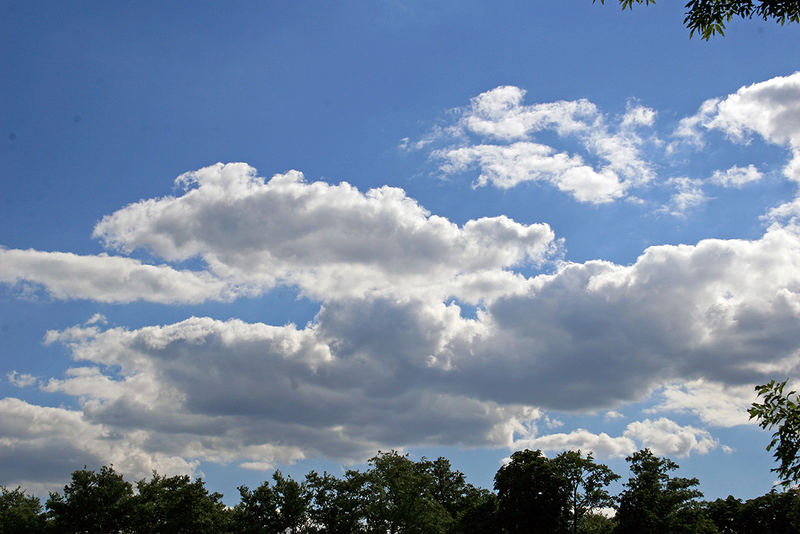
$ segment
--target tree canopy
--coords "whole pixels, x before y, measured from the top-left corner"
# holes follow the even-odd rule
[[[631,476],[619,498],[619,507],[617,515],[618,526],[614,533],[625,534],[661,534],[683,532],[714,532],[712,525],[694,506],[694,500],[703,495],[695,488],[700,482],[695,478],[671,477],[669,472],[678,468],[677,464],[670,459],[657,457],[648,449],[644,449],[626,458],[630,465]]]
[[[154,472],[151,478],[139,481],[135,488],[109,465],[96,472],[84,468],[74,472],[63,493],[51,493],[44,513],[38,499],[19,487],[11,491],[0,485],[0,534],[85,534],[89,533],[158,534],[530,534],[542,533],[619,534],[787,534],[800,532],[800,490],[775,491],[743,502],[731,496],[711,502],[701,501],[696,478],[673,477],[670,473],[678,467],[671,459],[657,457],[646,448],[628,457],[631,475],[619,497],[613,498],[605,488],[619,477],[606,466],[594,462],[592,455],[568,450],[550,459],[538,450],[516,451],[495,476],[495,492],[467,484],[464,474],[454,469],[446,458],[412,460],[406,453],[379,452],[364,471],[347,470],[342,478],[326,473],[309,472],[303,481],[296,481],[278,471],[254,490],[240,485],[240,503],[233,507],[223,506],[220,493],[208,492],[202,479],[183,475],[167,477]],[[601,509],[617,508],[616,517]]]
[[[684,23],[690,32],[690,37],[697,33],[702,39],[707,40],[716,34],[723,35],[726,28],[726,24],[735,18],[761,18],[766,21],[772,20],[782,25],[788,22],[800,23],[800,0],[689,0],[685,5],[686,9]],[[632,8],[634,4],[656,4],[655,0],[618,0],[623,9]],[[605,0],[600,0],[601,4],[605,4]]]
[[[779,476],[784,487],[800,482],[800,399],[795,390],[784,392],[788,379],[780,383],[773,380],[766,384],[755,387],[758,396],[763,398],[763,402],[754,402],[748,412],[751,419],[757,419],[761,428],[768,430],[776,428],[771,440],[767,447],[767,451],[774,450],[774,458],[779,462],[779,466],[773,469]]]

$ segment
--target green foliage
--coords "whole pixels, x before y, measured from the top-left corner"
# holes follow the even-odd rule
[[[614,504],[605,487],[618,478],[606,465],[596,464],[591,454],[585,456],[579,451],[566,451],[549,460],[541,451],[519,451],[495,474],[496,493],[467,484],[463,473],[454,470],[446,458],[414,460],[393,450],[370,458],[367,471],[348,470],[342,478],[311,471],[301,484],[278,472],[254,490],[240,486],[241,501],[234,509],[226,509],[219,493],[209,493],[202,479],[191,480],[188,476],[163,477],[154,472],[151,479],[137,482],[136,490],[108,465],[98,473],[85,469],[75,471],[63,494],[51,493],[43,513],[39,500],[17,487],[14,491],[0,486],[0,534],[51,532],[55,533],[206,534],[481,534],[485,533],[678,534],[787,534],[800,532],[800,490],[777,491],[743,502],[731,496],[711,502],[698,502],[697,479],[669,476],[678,465],[645,449],[627,458],[632,475],[616,501],[619,505],[616,517],[607,518],[594,510]],[[768,389],[781,398],[795,393],[783,395],[783,384],[772,384]]]
[[[772,379],[768,384],[760,385],[755,388],[759,397],[763,397],[763,403],[754,402],[748,412],[751,419],[758,419],[760,428],[770,430],[777,427],[768,446],[766,451],[774,450],[774,457],[781,464],[773,469],[778,475],[784,488],[800,481],[800,399],[795,391],[783,392],[788,380],[779,383]]]
[[[695,509],[694,499],[701,497],[702,493],[692,488],[700,483],[696,478],[670,477],[669,472],[678,468],[677,464],[669,459],[656,457],[649,449],[644,449],[625,459],[630,463],[631,476],[619,498],[619,506],[616,518],[618,522],[616,533],[623,534],[662,534],[686,531],[687,525],[699,532],[715,532],[703,529],[710,528],[702,514]]]
[[[557,471],[565,482],[569,501],[569,512],[571,516],[572,531],[576,534],[579,530],[579,525],[584,515],[599,507],[609,507],[614,504],[614,500],[605,488],[620,477],[604,464],[595,464],[591,452],[584,458],[579,451],[566,451],[558,455],[553,461]]]
[[[150,480],[142,480],[137,483],[138,494],[135,498],[134,531],[138,534],[158,534],[221,533],[225,531],[226,521],[225,505],[221,502],[222,495],[218,493],[209,493],[200,477],[192,482],[189,476],[184,475],[169,477],[160,476],[155,472]]]
[[[106,534],[127,532],[131,523],[133,507],[133,494],[132,485],[124,480],[122,475],[115,472],[112,466],[103,466],[99,473],[85,469],[73,471],[71,483],[64,487],[64,494],[51,493],[46,505],[54,532],[65,533]]]
[[[342,480],[325,472],[322,476],[313,471],[306,476],[305,485],[309,499],[308,514],[312,532],[330,534],[348,534],[362,531],[365,517],[364,511],[366,504],[364,490],[366,479],[365,475],[357,471],[348,470]]]
[[[513,453],[510,462],[500,468],[495,477],[494,487],[498,495],[498,526],[508,534],[526,533],[533,534],[555,534],[567,531],[567,520],[569,513],[569,494],[564,480],[558,471],[556,464],[544,456],[541,451],[524,450]]]
[[[36,497],[28,495],[20,486],[13,490],[8,490],[5,486],[0,486],[0,534],[31,534],[42,532],[44,528],[44,520],[40,500]]]
[[[414,533],[427,534],[446,533],[453,520],[442,503],[436,500],[434,478],[430,471],[431,463],[425,460],[414,462],[406,455],[402,455],[394,451],[379,454],[369,460],[370,468],[366,474],[365,488],[366,512],[365,516],[367,532],[382,533],[388,532],[408,534]]]
[[[737,534],[741,533],[739,516],[742,505],[742,501],[730,495],[725,499],[718,499],[712,502],[706,504],[706,511],[708,516],[716,525],[719,534]]]
[[[766,21],[771,19],[783,25],[787,22],[800,22],[800,0],[689,0],[685,5],[686,9],[684,23],[690,31],[690,37],[696,33],[706,40],[717,34],[724,35],[725,25],[734,18],[745,18],[750,19],[755,16]],[[630,8],[635,4],[655,4],[655,0],[618,0],[624,10]],[[601,4],[605,4],[604,0],[600,0]]]
[[[451,532],[459,534],[483,534],[494,531],[496,527],[497,499],[496,495],[487,489],[480,488],[476,488],[470,485],[463,502],[462,509],[458,512],[455,523],[451,529]]]
[[[578,532],[581,534],[611,534],[616,526],[615,520],[600,514],[590,512],[581,517],[578,527]]]
[[[510,462],[499,470],[495,478],[495,488],[498,493],[498,522],[505,532],[580,532],[583,518],[597,508],[614,505],[614,501],[605,488],[619,477],[605,465],[595,463],[591,453],[584,457],[580,451],[566,451],[551,459],[546,458],[540,451],[525,450],[514,453]],[[600,523],[601,518],[593,522]]]
[[[740,528],[739,533],[744,534],[795,534],[800,531],[800,493],[797,489],[784,492],[771,492],[765,495],[751,499],[742,505],[737,516],[737,522]]]

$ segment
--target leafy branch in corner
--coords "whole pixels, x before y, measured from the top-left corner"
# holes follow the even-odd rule
[[[756,386],[755,391],[764,399],[762,403],[754,402],[748,412],[751,419],[758,419],[760,427],[766,430],[776,429],[767,448],[768,452],[774,449],[773,455],[780,465],[772,470],[778,474],[784,487],[789,486],[800,481],[800,400],[795,390],[784,392],[788,379],[781,382],[771,381],[767,384]]]

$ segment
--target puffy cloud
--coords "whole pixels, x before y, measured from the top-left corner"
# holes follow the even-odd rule
[[[696,115],[682,119],[675,136],[686,139],[697,145],[702,147],[704,131],[713,129],[720,130],[736,142],[746,142],[751,134],[759,134],[765,141],[778,145],[788,146],[792,153],[792,158],[784,170],[785,175],[792,180],[800,181],[800,72],[787,76],[776,77],[769,80],[740,88],[737,92],[722,99],[712,99],[705,102]]]
[[[37,383],[38,379],[32,375],[24,373],[19,373],[16,371],[8,372],[6,376],[11,384],[17,387],[26,387],[31,386]]]
[[[93,425],[149,433],[149,443],[211,461],[241,461],[249,465],[266,465],[292,458],[323,455],[343,459],[361,460],[381,447],[414,444],[510,445],[515,430],[540,415],[530,407],[482,401],[435,385],[443,373],[439,364],[449,357],[448,328],[465,337],[474,321],[460,320],[456,306],[422,309],[418,306],[395,307],[376,301],[368,312],[373,324],[350,324],[347,310],[322,310],[318,324],[300,330],[291,325],[276,327],[233,320],[224,322],[196,317],[176,324],[135,330],[81,327],[50,333],[47,341],[67,344],[75,359],[94,365],[72,368],[64,379],[52,379],[41,388],[47,391],[66,393],[79,399],[85,419]],[[121,369],[116,377],[106,373],[108,367]],[[406,328],[397,329],[398,319]],[[428,337],[418,335],[427,328]]]
[[[713,183],[726,187],[741,187],[745,185],[763,179],[763,174],[753,165],[751,164],[745,167],[734,166],[724,171],[718,170],[713,173],[710,180]]]
[[[660,393],[662,401],[647,411],[654,412],[665,411],[683,413],[691,413],[698,416],[703,422],[711,425],[727,427],[746,424],[750,421],[747,410],[756,399],[753,385],[731,386],[721,383],[710,382],[700,379],[683,383],[667,384]]]
[[[718,440],[712,437],[707,431],[690,426],[681,426],[665,417],[654,421],[647,419],[630,423],[621,436],[613,437],[604,432],[597,434],[584,429],[578,429],[568,433],[558,433],[529,438],[520,439],[514,443],[516,448],[542,449],[548,451],[576,450],[591,451],[597,455],[609,457],[624,457],[642,448],[650,448],[655,454],[665,456],[687,456],[692,453],[705,454],[719,446]]]
[[[587,452],[592,452],[596,455],[607,457],[624,457],[636,451],[638,447],[634,440],[627,436],[621,436],[613,437],[605,433],[596,434],[584,429],[578,429],[568,433],[556,433],[533,438],[521,439],[515,442],[515,448],[541,449],[547,451],[579,450]]]
[[[464,111],[460,126],[473,133],[506,141],[525,139],[530,133],[545,129],[553,129],[562,135],[585,131],[597,124],[599,113],[595,105],[587,100],[563,101],[523,106],[522,101],[526,92],[520,88],[512,86],[501,86],[472,98],[470,107]]]
[[[208,300],[228,300],[237,295],[236,289],[209,273],[175,269],[165,265],[147,265],[133,258],[103,255],[84,256],[62,252],[49,252],[0,248],[0,282],[10,284],[32,283],[42,286],[49,294],[58,299],[89,299],[101,302],[125,303],[140,300],[162,303],[196,303]]]
[[[148,448],[149,435],[145,432],[112,430],[104,425],[94,424],[86,421],[81,411],[33,405],[18,399],[6,398],[0,400],[0,425],[3,429],[3,434],[0,438],[0,462],[3,466],[3,479],[0,483],[12,482],[22,484],[29,489],[43,491],[52,490],[62,483],[77,466],[87,465],[97,467],[104,464],[112,463],[121,471],[134,477],[145,477],[155,469],[163,473],[193,473],[198,463],[186,460],[181,454],[169,454]]]
[[[763,216],[762,219],[772,224],[781,225],[781,224],[790,225],[797,225],[800,220],[800,198],[796,198],[791,201],[780,205],[769,210],[766,215]]]
[[[675,188],[675,191],[671,197],[669,203],[663,206],[660,211],[666,212],[678,217],[685,216],[688,211],[705,203],[708,199],[701,187],[701,181],[684,177],[680,178],[672,178],[667,183]]]
[[[705,452],[718,445],[706,431],[661,419],[632,422],[621,436],[611,437],[580,430],[536,437],[535,422],[549,425],[538,409],[592,411],[608,409],[658,393],[656,411],[690,412],[708,424],[731,425],[743,422],[735,410],[748,400],[737,395],[767,377],[797,369],[800,347],[795,328],[800,315],[800,235],[796,228],[773,226],[760,240],[706,240],[694,245],[651,247],[630,267],[598,261],[564,265],[555,273],[531,278],[526,292],[496,299],[472,319],[463,317],[456,303],[445,304],[435,296],[347,298],[325,302],[314,321],[302,328],[196,318],[169,325],[132,330],[85,325],[47,334],[47,342],[65,344],[80,363],[65,376],[40,383],[44,390],[69,394],[79,400],[85,421],[124,432],[147,432],[152,450],[198,458],[241,462],[252,466],[274,464],[276,451],[295,451],[295,457],[319,456],[360,460],[378,448],[432,444],[487,446],[584,447],[609,455],[625,455],[642,445],[671,456]]]
[[[446,174],[462,172],[474,166],[481,170],[476,186],[492,185],[507,189],[526,181],[543,181],[551,183],[581,202],[606,203],[625,196],[630,188],[645,184],[654,178],[653,166],[642,158],[641,149],[644,141],[636,132],[637,127],[652,126],[656,115],[653,109],[631,104],[612,132],[607,119],[594,104],[584,99],[527,105],[521,103],[526,91],[514,86],[501,86],[474,97],[469,107],[459,110],[456,124],[437,130],[440,139],[462,141],[461,145],[451,146],[433,151],[433,156],[443,161],[440,169]],[[577,137],[588,155],[606,162],[599,170],[587,164],[581,156],[560,152],[549,146],[531,142],[531,137],[542,130],[554,130],[560,137],[571,136]],[[480,144],[462,143],[471,136],[478,136],[485,141]],[[486,141],[513,142],[509,144],[490,143]]]
[[[482,171],[476,182],[477,187],[490,184],[503,189],[511,188],[525,181],[547,181],[557,186],[560,190],[569,192],[579,201],[599,203],[609,202],[623,195],[625,188],[616,174],[609,169],[599,172],[584,164],[581,156],[571,156],[566,153],[555,153],[550,146],[526,142],[520,142],[510,145],[483,145],[455,148],[438,153],[446,162],[441,169],[447,173],[459,172],[477,164]]]
[[[565,265],[557,274],[537,276],[528,294],[499,299],[488,306],[482,320],[488,330],[466,351],[459,351],[451,363],[479,396],[502,402],[522,402],[554,409],[609,409],[620,403],[644,397],[660,384],[701,378],[730,385],[751,385],[776,373],[787,373],[798,367],[800,347],[795,328],[800,317],[800,235],[794,227],[773,227],[759,240],[704,240],[695,245],[650,247],[631,267],[596,261]]]
[[[176,180],[187,188],[183,195],[139,201],[103,218],[93,232],[108,246],[128,252],[138,248],[146,249],[171,262],[201,257],[216,276],[244,287],[269,288],[279,283],[296,285],[307,295],[323,300],[371,293],[400,295],[418,292],[457,296],[457,276],[501,272],[509,267],[540,262],[555,250],[554,234],[546,224],[523,225],[503,216],[468,220],[462,227],[428,212],[398,188],[383,187],[362,193],[348,184],[307,183],[298,171],[277,175],[267,182],[245,163],[219,164],[186,174]]]
[[[657,112],[651,108],[630,102],[629,102],[625,113],[620,124],[624,128],[634,128],[640,126],[651,126],[654,124]]]
[[[624,432],[624,436],[641,442],[643,447],[651,449],[654,454],[662,456],[687,456],[693,452],[705,454],[719,446],[718,440],[712,437],[707,431],[690,426],[682,426],[666,418],[661,418],[655,421],[647,419],[629,424]]]

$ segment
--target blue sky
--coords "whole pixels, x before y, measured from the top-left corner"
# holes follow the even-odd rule
[[[0,483],[41,492],[61,486],[74,468],[112,463],[132,480],[158,472],[199,475],[234,503],[238,484],[258,485],[276,467],[300,477],[311,468],[340,472],[383,449],[402,448],[417,456],[447,455],[475,483],[488,487],[501,461],[517,448],[583,449],[626,475],[624,456],[644,446],[676,460],[710,498],[765,494],[774,480],[766,433],[746,421],[754,384],[797,375],[800,350],[800,201],[796,201],[800,169],[800,28],[756,21],[732,22],[725,38],[689,39],[680,5],[669,3],[626,11],[585,2],[465,1],[113,3],[1,2],[0,169]]]

